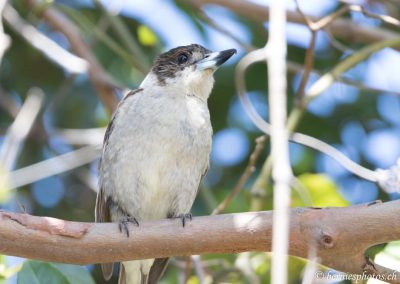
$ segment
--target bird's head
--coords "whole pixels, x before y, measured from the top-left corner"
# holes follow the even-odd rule
[[[212,52],[200,45],[196,44],[185,46],[180,46],[172,49],[160,55],[155,61],[150,73],[140,87],[152,86],[156,85],[160,87],[167,88],[178,93],[185,95],[194,95],[206,100],[211,92],[214,83],[213,74],[218,68],[221,65],[231,57],[237,50],[231,49],[218,52]]]

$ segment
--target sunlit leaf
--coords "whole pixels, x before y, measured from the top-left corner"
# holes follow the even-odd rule
[[[141,44],[147,46],[154,46],[157,42],[157,37],[150,28],[144,25],[140,25],[137,30],[138,34],[138,38]]]
[[[318,207],[337,206],[339,207],[344,206],[348,206],[349,202],[345,200],[339,192],[335,184],[328,176],[321,174],[315,174],[306,173],[297,177],[301,183],[307,191],[311,199],[312,206]],[[292,203],[293,206],[299,206],[304,205],[300,199],[297,194],[293,196]]]
[[[199,284],[200,282],[197,276],[192,275],[187,281],[186,283],[189,284]]]

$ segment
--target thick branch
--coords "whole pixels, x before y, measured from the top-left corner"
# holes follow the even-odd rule
[[[139,227],[132,226],[130,239],[119,232],[117,224],[99,224],[72,222],[52,218],[5,212],[0,212],[0,253],[4,254],[49,261],[83,264],[183,255],[215,253],[235,253],[247,251],[271,251],[272,211],[219,215],[208,217],[196,217],[183,228],[179,220],[164,220],[141,223]],[[291,219],[289,251],[292,256],[307,257],[310,247],[314,248],[322,264],[340,271],[362,274],[364,270],[369,273],[374,270],[364,256],[365,250],[370,246],[400,239],[400,200],[384,203],[338,208],[311,209],[307,208],[295,208],[291,210]],[[375,264],[375,273],[384,270]]]
[[[383,28],[367,27],[363,27],[356,24],[349,20],[340,18],[335,20],[327,27],[334,36],[343,40],[356,43],[362,43],[366,44],[398,37],[396,33]],[[263,22],[269,20],[269,8],[265,6],[247,1],[237,0],[191,0],[192,3],[198,7],[208,4],[214,4],[223,6],[241,15]],[[287,11],[287,22],[306,24],[301,14],[297,12]],[[313,17],[308,17],[313,21],[317,21],[317,19]]]

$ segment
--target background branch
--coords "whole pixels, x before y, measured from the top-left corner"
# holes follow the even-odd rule
[[[139,227],[132,227],[132,237],[128,238],[119,232],[117,224],[103,223],[86,223],[72,222],[51,218],[0,211],[0,253],[41,260],[80,264],[108,262],[171,256],[216,253],[235,253],[247,251],[271,251],[272,211],[218,215],[207,217],[196,217],[183,228],[178,220],[162,220],[150,222],[142,222]],[[359,274],[366,273],[395,273],[397,281],[392,283],[400,283],[400,273],[372,264],[364,255],[366,249],[373,245],[400,239],[400,200],[388,202],[339,208],[312,209],[308,208],[292,208],[291,212],[289,254],[307,258],[310,246],[314,246],[319,263],[340,271]]]
[[[350,42],[366,44],[398,37],[398,34],[387,29],[372,27],[362,27],[347,19],[338,18],[332,21],[327,28],[328,28],[335,37]],[[197,6],[201,6],[209,4],[213,4],[223,6],[243,16],[249,17],[255,20],[263,23],[269,19],[269,8],[265,6],[247,1],[237,0],[190,0]],[[297,12],[287,11],[287,21],[294,23],[305,24],[305,21],[301,14]],[[319,21],[314,17],[307,17],[314,22]]]
[[[101,147],[100,145],[94,146],[90,145],[81,148],[34,164],[14,171],[9,174],[9,188],[12,189],[20,187],[42,179],[68,171],[89,163],[100,157]]]
[[[46,20],[54,29],[63,33],[68,39],[72,49],[76,52],[76,54],[89,62],[89,78],[96,90],[99,97],[108,111],[112,114],[117,105],[117,100],[114,94],[113,83],[111,79],[103,69],[100,63],[99,63],[91,50],[82,38],[79,29],[63,14],[56,9],[50,6],[42,7],[41,12],[39,16]],[[32,9],[41,4],[41,2],[37,0],[27,0]]]
[[[87,61],[70,53],[55,42],[40,32],[33,26],[28,24],[20,17],[15,9],[10,5],[6,5],[3,14],[4,20],[8,23],[9,27],[19,34],[30,44],[37,49],[54,62],[68,71],[72,73],[87,73],[88,65]]]
[[[0,149],[0,161],[3,167],[8,171],[12,170],[14,167],[18,158],[21,149],[25,139],[28,135],[30,131],[41,108],[44,98],[43,92],[40,89],[34,88],[29,91],[27,98],[11,126],[9,128]]]
[[[268,78],[269,94],[268,99],[269,107],[268,109],[271,127],[271,156],[273,160],[272,172],[273,184],[273,207],[274,211],[273,218],[273,232],[272,249],[274,256],[272,260],[271,283],[282,284],[286,284],[288,280],[288,252],[290,212],[289,214],[291,192],[290,183],[293,176],[289,158],[289,147],[288,132],[286,128],[287,110],[287,90],[286,67],[287,45],[285,32],[286,30],[286,7],[284,1],[271,1],[270,20],[270,31],[267,44],[264,50],[268,67]]]

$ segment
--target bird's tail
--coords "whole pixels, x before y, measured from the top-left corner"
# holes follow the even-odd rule
[[[119,279],[118,284],[148,284],[148,276],[152,265],[154,261],[153,259],[149,259],[145,260],[139,260],[123,262],[121,263],[120,268]]]

